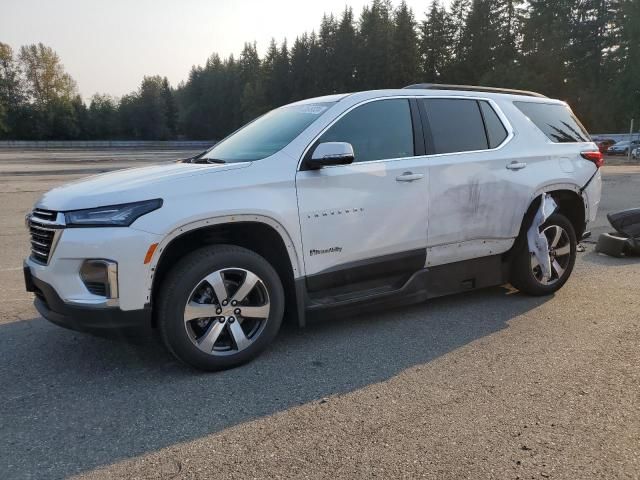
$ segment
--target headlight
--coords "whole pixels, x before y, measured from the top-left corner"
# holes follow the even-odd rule
[[[88,227],[104,227],[111,226],[122,227],[131,225],[136,219],[161,207],[163,203],[163,199],[152,200],[87,209],[71,211],[65,213],[65,222],[67,226]]]

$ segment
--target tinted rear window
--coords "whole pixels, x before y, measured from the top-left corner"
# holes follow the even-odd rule
[[[589,135],[567,106],[559,104],[551,104],[527,102],[514,102],[514,105],[519,109],[552,141],[558,143],[563,143],[590,142],[591,140]]]
[[[481,114],[477,101],[473,100],[449,99],[423,99],[426,109],[434,144],[435,154],[483,150],[488,148],[487,139]]]

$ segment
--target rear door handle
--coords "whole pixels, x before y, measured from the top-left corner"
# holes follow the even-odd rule
[[[514,170],[519,170],[524,168],[528,165],[526,163],[522,162],[513,161],[506,166],[507,169]]]
[[[403,182],[412,182],[423,178],[425,174],[415,174],[411,172],[404,172],[403,174],[396,177],[396,181]]]

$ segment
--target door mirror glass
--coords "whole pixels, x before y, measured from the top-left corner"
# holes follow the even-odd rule
[[[352,163],[355,157],[353,148],[351,144],[346,142],[326,142],[318,144],[307,163],[308,167],[312,169],[318,169],[324,166],[339,165],[343,165]]]

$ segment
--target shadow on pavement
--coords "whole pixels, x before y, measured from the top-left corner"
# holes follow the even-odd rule
[[[407,368],[426,363],[457,348],[507,327],[508,321],[542,304],[545,299],[505,294],[505,290],[496,288],[470,294],[443,298],[419,305],[355,318],[331,319],[313,324],[302,330],[286,328],[271,348],[251,364],[225,372],[203,374],[177,364],[152,337],[136,343],[99,338],[58,328],[39,318],[0,326],[0,373],[2,412],[0,419],[0,478],[60,478],[214,433],[234,425],[333,395],[346,393],[390,378]]]

